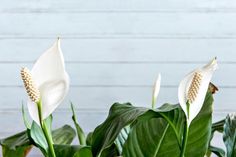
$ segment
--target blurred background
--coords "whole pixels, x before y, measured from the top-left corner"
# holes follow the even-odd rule
[[[65,58],[67,70],[71,78],[71,87],[65,102],[54,112],[54,129],[66,123],[72,125],[70,106],[70,100],[75,104],[78,119],[86,133],[92,130],[106,118],[110,106],[115,102],[131,102],[133,105],[151,107],[152,86],[158,74],[162,73],[162,80],[160,93],[157,103],[158,107],[165,102],[178,103],[177,92],[178,84],[183,77],[193,69],[203,65],[217,55],[219,67],[214,76],[212,82],[219,87],[219,92],[215,95],[214,114],[214,121],[224,118],[227,113],[236,111],[235,101],[236,95],[236,1],[230,0],[145,0],[69,0],[20,0],[1,0],[0,11],[0,119],[0,139],[25,129],[21,113],[21,104],[27,100],[26,94],[23,88],[19,72],[22,66],[32,67],[35,60],[48,48],[55,42],[57,37],[61,37],[62,48]],[[218,136],[215,140],[216,145],[222,145],[222,137]],[[31,156],[40,156],[38,151],[33,151]]]

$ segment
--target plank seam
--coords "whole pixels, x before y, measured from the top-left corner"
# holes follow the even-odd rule
[[[71,85],[70,88],[151,88],[154,86],[152,85]],[[0,88],[23,88],[23,85],[0,85]],[[236,85],[229,85],[231,86],[224,85],[220,85],[222,86],[217,86],[218,88],[223,89],[236,89]],[[161,85],[161,88],[178,88],[178,85]]]
[[[143,61],[139,60],[135,61],[130,60],[128,61],[65,61],[66,64],[204,64],[209,60],[205,61]],[[31,60],[17,61],[12,61],[8,60],[8,61],[5,60],[1,61],[0,59],[0,64],[32,64],[36,61]],[[222,65],[223,64],[236,64],[236,61],[218,61],[218,63]]]
[[[79,34],[63,34],[59,35],[61,38],[66,39],[92,39],[96,40],[101,39],[147,39],[200,39],[198,40],[205,39],[213,39],[211,40],[218,39],[236,39],[236,34],[232,33],[220,34],[165,34],[151,33],[145,34],[139,33],[135,34],[129,33],[102,33],[98,34],[94,33],[90,34],[91,33],[84,34],[86,33],[83,33]],[[54,38],[58,36],[58,34],[36,34],[32,35],[16,34],[0,34],[0,40],[13,39],[56,39]]]
[[[66,14],[64,13],[75,14],[81,14],[88,13],[86,14],[93,13],[98,13],[102,14],[107,13],[105,14],[118,13],[122,14],[129,13],[171,13],[169,14],[176,13],[236,13],[236,8],[192,8],[186,9],[182,8],[176,9],[148,9],[150,10],[144,9],[98,9],[97,10],[93,9],[82,10],[70,8],[71,9],[63,8],[48,8],[50,9],[44,8],[29,9],[27,8],[12,8],[10,9],[0,9],[0,13],[13,14],[31,14],[50,13],[61,13]]]
[[[83,114],[91,113],[100,114],[105,114],[109,113],[109,108],[77,108],[74,110],[78,113]],[[7,108],[5,109],[1,109],[0,111],[1,115],[4,114],[15,113],[19,113],[21,110],[21,108]],[[213,114],[213,115],[216,114],[227,114],[232,112],[232,110],[230,109],[214,109]],[[55,111],[55,113],[70,113],[72,114],[71,110],[69,105],[68,104],[68,108],[60,108]]]

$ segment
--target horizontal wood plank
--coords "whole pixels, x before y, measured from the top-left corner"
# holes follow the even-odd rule
[[[145,0],[136,0],[138,1],[130,0],[116,0],[118,1],[102,0],[98,1],[94,0],[89,0],[85,3],[84,1],[76,0],[67,1],[65,0],[53,0],[49,1],[45,0],[30,0],[32,1],[24,0],[19,1],[15,0],[12,1],[3,0],[0,7],[0,11],[17,12],[15,11],[22,12],[30,11],[33,12],[42,12],[42,11],[46,12],[55,11],[59,12],[66,11],[74,12],[85,11],[164,11],[175,10],[179,11],[186,10],[199,10],[204,9],[208,11],[212,9],[226,10],[230,10],[236,7],[236,3],[233,1],[227,0],[223,2],[220,0],[215,0],[214,2],[210,0],[193,0],[190,2],[186,0],[181,0],[177,1],[173,0],[158,0],[160,1],[152,0],[147,1]]]
[[[76,104],[78,109],[84,111],[90,110],[94,112],[98,112],[106,110],[115,102],[121,102],[119,103],[130,102],[136,106],[151,107],[151,101],[152,87],[71,87],[67,97],[66,98],[59,108],[59,110],[65,111],[64,110],[68,111],[70,107],[69,103],[71,101]],[[0,97],[1,95],[0,104],[0,114],[2,118],[4,113],[10,111],[14,111],[20,109],[22,101],[26,102],[27,98],[26,94],[23,88],[14,88],[16,87],[10,88],[0,88]],[[214,109],[217,111],[233,112],[235,109],[235,96],[236,88],[220,88],[220,90],[215,96]],[[159,93],[157,107],[165,103],[169,103],[176,104],[178,101],[177,92],[177,87],[173,87],[168,88],[162,87]]]
[[[10,112],[0,113],[4,116],[0,119],[0,124],[1,124],[0,128],[0,132],[5,132],[5,134],[14,132],[16,133],[25,129],[25,128],[22,117],[21,111],[19,110],[20,111]],[[107,112],[102,112],[104,113],[98,112],[76,112],[78,116],[78,120],[81,126],[84,130],[87,133],[94,130],[95,126],[96,126],[104,121],[107,115]],[[55,114],[53,114],[53,128],[57,128],[63,126],[64,124],[68,124],[74,127],[73,122],[71,118],[72,115],[70,111],[65,112],[61,111],[63,112],[55,112]],[[18,125],[13,125],[16,124]]]
[[[151,64],[141,63],[136,64],[128,63],[94,63],[90,64],[82,63],[70,63],[65,66],[70,76],[72,86],[152,86],[159,72],[162,74],[162,86],[178,86],[179,82],[183,77],[194,69],[201,67],[207,63],[205,63],[191,63],[193,64],[185,63],[180,64],[162,63],[149,63]],[[25,66],[31,68],[33,64],[19,63],[0,63],[1,78],[0,81],[0,87],[11,86],[18,86],[23,85],[20,75],[20,69]],[[226,87],[236,87],[236,75],[232,75],[236,70],[236,64],[219,64],[219,68],[216,72],[212,80],[216,85]]]
[[[207,37],[208,36],[213,38],[218,37],[231,36],[236,34],[235,26],[232,24],[236,23],[236,13],[211,13],[207,14],[201,13],[193,13],[189,14],[183,13],[168,14],[164,13],[128,13],[124,14],[116,13],[83,13],[79,14],[73,13],[66,13],[62,14],[54,13],[50,14],[46,13],[34,14],[14,14],[2,13],[0,16],[0,21],[5,21],[0,24],[0,38],[8,38],[24,37],[28,38],[41,37],[54,37],[58,36],[75,38],[73,37],[90,37],[95,38],[100,36],[107,37],[113,36],[124,37],[130,36],[133,37],[141,35],[149,37],[158,37],[162,38],[169,37],[183,37],[187,38],[193,36]]]
[[[92,63],[96,62],[103,63],[101,62],[138,63],[150,63],[154,62],[167,63],[171,62],[176,63],[185,63],[206,62],[213,57],[217,56],[220,62],[229,63],[236,63],[236,58],[234,56],[236,48],[236,39],[190,39],[140,39],[74,39],[62,38],[61,44],[66,62],[79,62]],[[32,62],[38,58],[45,50],[51,46],[55,39],[0,39],[0,62]]]

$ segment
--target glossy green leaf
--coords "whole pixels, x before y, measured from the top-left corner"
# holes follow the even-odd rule
[[[122,129],[127,126],[134,122],[138,116],[142,115],[147,109],[144,108],[134,107],[129,103],[122,104],[116,103],[114,104],[113,104],[109,112],[109,114],[106,120],[94,130],[92,137],[92,151],[94,156],[99,156],[103,150],[104,150],[110,147],[114,142]]]
[[[231,115],[227,115],[224,126],[223,139],[226,147],[227,153],[226,152],[227,156],[228,157],[235,157],[236,155],[236,115],[234,114],[229,114]]]
[[[41,127],[35,122],[33,120],[30,131],[30,136],[34,142],[37,147],[41,150],[43,154],[48,154],[48,147],[47,142]],[[45,122],[50,134],[49,135],[52,139],[51,130],[52,116],[49,116],[48,118],[44,120],[44,124]]]
[[[87,146],[91,146],[92,142],[92,138],[93,132],[89,132],[86,138],[86,144]]]
[[[31,128],[31,125],[27,117],[26,116],[26,115],[23,103],[22,104],[22,115],[24,123],[26,128],[29,129]]]
[[[70,126],[69,125],[65,125],[62,127],[52,131],[52,136],[54,144],[61,144],[59,145],[67,144],[71,144],[76,135],[76,133],[74,129]]]
[[[9,148],[10,149],[15,149],[20,146],[26,146],[31,145],[31,143],[28,138],[27,131],[24,131],[19,133],[4,139],[0,140],[0,144],[3,146],[5,146]]]
[[[190,126],[189,135],[188,140],[186,153],[186,157],[199,157],[204,156],[207,151],[208,147],[208,144],[210,140],[211,136],[212,117],[213,97],[211,93],[209,91],[206,95],[205,100],[203,106],[201,110],[195,119],[193,120],[191,125]]]
[[[81,145],[86,145],[86,138],[83,130],[80,126],[77,120],[77,117],[75,113],[74,106],[71,102],[71,108],[72,112],[73,116],[72,114],[72,119],[76,128],[78,139]]]
[[[0,143],[2,147],[2,153],[3,157],[26,157],[26,156],[31,149],[32,147],[31,141],[28,138],[27,131],[23,131],[23,132],[17,134],[4,139],[0,140]]]
[[[138,118],[132,129],[126,142],[123,149],[123,157],[145,157],[150,156],[155,157],[179,157],[180,153],[182,140],[183,130],[183,125],[186,120],[185,116],[182,110],[179,105],[164,104],[163,106],[158,109],[154,111],[150,110]],[[203,157],[207,151],[209,139],[210,139],[211,131],[212,107],[213,99],[212,95],[209,91],[206,96],[204,104],[200,112],[197,116],[192,122],[190,126],[189,135],[187,144],[187,148],[185,153],[185,157]]]
[[[225,151],[222,149],[217,147],[211,146],[208,148],[209,153],[208,151],[207,157],[211,157],[212,152],[213,153],[219,157],[225,157]]]
[[[57,157],[73,157],[76,152],[79,151],[80,148],[81,150],[82,146],[76,145],[54,145],[55,152]]]
[[[54,145],[54,147],[56,154],[57,157],[93,157],[92,154],[91,148],[90,146],[86,146],[72,145]]]
[[[149,156],[156,157],[162,156],[160,157],[175,157],[179,156],[181,143],[182,132],[184,121],[184,114],[178,105],[163,104],[163,106],[155,111],[151,110],[145,113],[137,119],[137,123],[135,123],[124,146],[123,151],[123,157],[132,157],[134,156],[139,157],[145,157]],[[166,118],[169,123],[165,120]],[[172,125],[174,128],[173,130]]]
[[[212,124],[212,132],[214,133],[216,131],[220,132],[221,133],[222,133],[224,129],[225,119],[223,119],[219,121]]]
[[[83,147],[78,151],[75,153],[73,157],[93,157],[91,149],[92,148],[88,146],[84,146],[86,147]]]
[[[225,119],[221,120],[212,124],[211,137],[209,143],[209,145],[211,141],[214,136],[214,134],[216,131],[220,133],[222,133],[224,129]]]
[[[100,157],[119,157],[120,155],[118,151],[117,147],[114,142],[110,147],[108,147],[101,152]]]
[[[207,157],[210,157],[212,153],[213,153],[220,157],[223,157],[225,154],[224,150],[221,149],[211,145],[211,142],[214,136],[214,134],[216,131],[221,133],[223,132],[224,122],[225,124],[225,119],[224,119],[222,120],[221,120],[212,124],[212,128],[211,135],[209,142],[208,150],[207,155]]]
[[[128,135],[130,131],[130,126],[127,126],[121,130],[116,139],[114,142],[116,146],[120,156],[121,154],[122,156],[123,148],[123,147],[128,137]]]
[[[71,144],[75,136],[75,131],[72,127],[68,125],[65,125],[62,127],[52,131],[52,137],[54,144],[61,145],[67,144]],[[43,133],[42,129],[34,122],[33,122],[30,133],[30,135],[34,142],[37,147],[41,150],[43,154],[47,154],[48,147],[47,142]],[[47,125],[49,125],[51,124],[50,119],[46,121]]]
[[[120,155],[120,153],[118,151],[117,145],[115,143],[115,141],[112,145],[107,148],[103,150],[100,156],[101,157],[116,157]],[[91,146],[92,140],[92,138],[93,132],[90,132],[87,136],[86,142],[87,146]],[[114,140],[116,141],[118,139]]]
[[[30,132],[35,136],[31,141],[29,138],[28,130],[17,134],[12,136],[5,139],[0,140],[0,144],[2,145],[3,153],[4,156],[2,157],[25,157],[28,152],[29,152],[33,145],[36,145],[36,142],[34,140],[40,141],[42,143],[41,141],[46,142],[43,136],[42,138],[43,134],[40,130],[39,126],[36,123],[32,125],[35,130],[34,132]],[[55,144],[71,144],[76,134],[74,129],[68,125],[64,125],[64,126],[53,131],[52,130],[52,134],[53,140]],[[46,151],[47,145],[45,142],[44,150],[42,146],[39,146],[37,145],[41,150],[44,155],[46,155]]]
[[[30,151],[32,147],[33,146],[23,146],[18,148],[14,150],[12,150],[4,146],[2,146],[2,153],[3,157],[26,157]]]

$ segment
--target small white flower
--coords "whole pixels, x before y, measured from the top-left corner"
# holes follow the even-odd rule
[[[25,72],[29,74],[28,77],[31,77],[31,79],[33,83],[33,88],[36,92],[36,87],[38,90],[40,95],[40,99],[42,103],[42,120],[48,117],[59,105],[63,100],[68,92],[69,86],[69,78],[67,73],[65,70],[64,59],[60,46],[60,39],[59,39],[53,44],[54,45],[41,55],[34,65],[31,71],[29,72],[25,71],[24,72],[22,68],[22,74]],[[30,115],[34,121],[40,124],[39,119],[38,113],[38,109],[36,104],[38,100],[34,99],[32,99],[32,95],[30,97],[30,91],[28,91],[29,97],[31,99],[29,99],[27,104]],[[26,85],[27,81],[25,82],[24,83],[27,91],[27,86]],[[28,90],[30,90],[30,86],[28,86]],[[34,94],[34,92],[31,92],[31,94]],[[35,97],[36,95],[37,97],[37,92],[36,93]],[[24,80],[22,76],[23,82]]]
[[[152,103],[152,107],[153,109],[156,103],[157,98],[160,90],[161,78],[161,74],[158,74],[158,78],[156,80],[153,88]]]
[[[204,102],[205,97],[207,92],[210,81],[214,72],[217,68],[218,67],[216,58],[210,62],[210,63],[205,66],[201,68],[196,69],[185,76],[183,80],[180,82],[178,90],[178,96],[179,102],[182,108],[186,115],[188,123],[189,126],[191,122],[194,119],[200,111]]]

